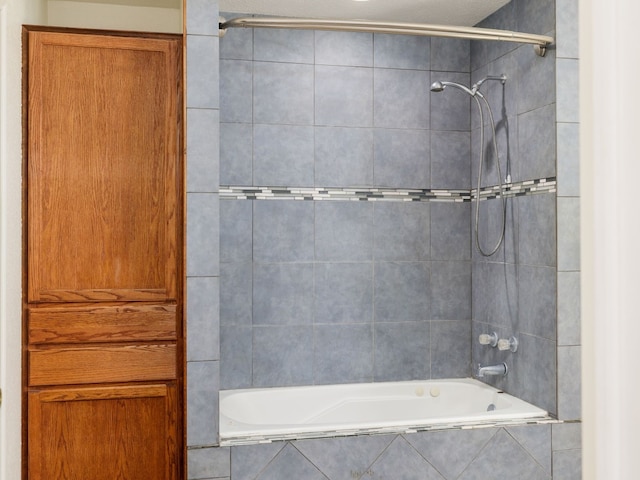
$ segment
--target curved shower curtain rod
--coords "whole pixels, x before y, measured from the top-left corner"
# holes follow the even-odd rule
[[[490,40],[533,44],[536,53],[540,56],[544,56],[548,46],[554,42],[553,37],[502,30],[473,27],[404,23],[317,19],[303,18],[271,17],[243,17],[227,20],[221,18],[219,24],[220,36],[224,35],[228,28],[276,28],[322,30],[381,33],[393,34],[416,35],[455,38],[461,38],[475,40]]]

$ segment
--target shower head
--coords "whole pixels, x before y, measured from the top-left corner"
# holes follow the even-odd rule
[[[442,82],[438,81],[434,81],[429,89],[433,92],[441,92],[443,91],[445,87]]]
[[[482,96],[479,92],[472,91],[472,90],[465,86],[454,82],[444,81],[434,81],[429,89],[433,92],[442,92],[445,88],[449,86],[457,88],[465,92],[471,96],[477,95]]]

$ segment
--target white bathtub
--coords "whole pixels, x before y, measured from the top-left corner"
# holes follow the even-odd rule
[[[220,436],[222,445],[250,443],[268,440],[349,435],[360,433],[383,433],[511,422],[519,423],[539,419],[550,419],[546,411],[474,379],[456,379],[275,388],[229,390],[220,392]]]

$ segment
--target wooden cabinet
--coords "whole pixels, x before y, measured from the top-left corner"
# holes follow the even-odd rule
[[[142,35],[26,27],[24,35],[25,158],[24,231],[25,280],[24,287],[25,475],[29,480],[82,479],[172,480],[182,478],[184,469],[183,393],[183,206],[181,37],[172,35]]]

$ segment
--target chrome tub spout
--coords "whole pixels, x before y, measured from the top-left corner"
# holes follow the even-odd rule
[[[478,378],[482,378],[486,376],[506,376],[508,372],[508,368],[505,362],[499,364],[487,366],[481,366],[479,363],[478,366],[476,376]]]

